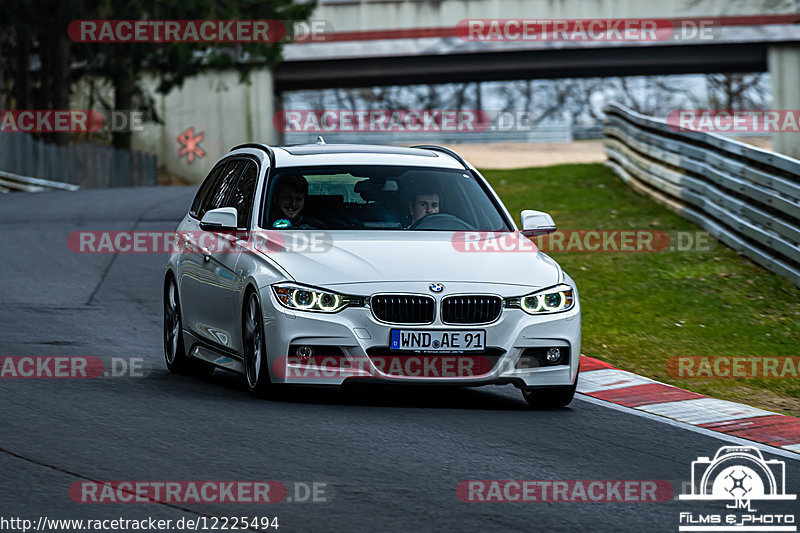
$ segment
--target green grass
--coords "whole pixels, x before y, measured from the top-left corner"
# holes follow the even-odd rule
[[[800,378],[758,379],[674,379],[667,374],[665,363],[673,356],[800,356],[800,290],[786,280],[767,271],[720,243],[708,251],[645,253],[555,253],[551,254],[576,281],[581,296],[583,327],[582,353],[608,361],[615,366],[704,394],[800,416]],[[488,170],[483,172],[516,218],[524,208],[549,212],[561,230],[696,230],[700,229],[649,198],[636,194],[608,168],[598,164],[578,164],[516,170]]]

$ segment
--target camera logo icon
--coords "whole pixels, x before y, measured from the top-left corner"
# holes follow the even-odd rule
[[[679,500],[733,500],[738,501],[761,500],[795,500],[797,495],[785,493],[785,462],[778,460],[766,460],[757,448],[750,446],[723,446],[716,453],[713,459],[701,457],[691,463],[691,494],[680,494]]]

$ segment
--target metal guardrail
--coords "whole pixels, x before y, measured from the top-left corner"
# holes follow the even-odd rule
[[[85,187],[109,187],[158,185],[157,156],[148,154],[87,143],[75,143],[64,146],[45,143],[25,133],[5,133],[0,136],[0,171],[45,180],[52,180]],[[6,185],[0,183],[0,187],[11,188]]]
[[[706,230],[716,238],[771,271],[787,277],[800,287],[800,161],[714,134],[694,131],[675,131],[663,120],[645,116],[617,104],[605,108],[604,145],[609,159],[606,164],[634,189],[651,196]]]
[[[23,176],[7,172],[0,171],[0,193],[7,193],[13,191],[34,192],[38,192],[50,190],[59,190],[74,191],[79,189],[79,186],[65,183]]]

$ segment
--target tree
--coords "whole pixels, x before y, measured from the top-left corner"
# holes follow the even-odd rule
[[[228,43],[210,44],[171,43],[149,44],[118,44],[84,45],[83,51],[89,62],[88,73],[110,79],[115,91],[114,108],[124,110],[133,109],[135,99],[143,100],[144,93],[139,82],[144,71],[159,75],[160,83],[157,90],[167,94],[172,88],[181,86],[185,79],[212,68],[237,68],[244,83],[251,69],[257,66],[274,66],[280,61],[281,43],[240,43],[233,45]],[[135,0],[124,3],[108,0],[100,0],[96,18],[171,20],[204,19],[219,20],[305,20],[316,6],[313,2],[297,4],[289,0],[197,0],[191,3],[180,0]],[[130,146],[130,133],[114,133],[113,146],[126,148]]]
[[[140,81],[145,73],[155,74],[159,79],[158,91],[164,93],[182,84],[187,78],[212,68],[237,68],[244,83],[250,70],[258,66],[273,66],[281,60],[281,43],[215,43],[73,43],[66,34],[69,23],[77,19],[95,20],[110,19],[133,20],[305,20],[315,8],[315,2],[298,3],[288,0],[136,0],[121,2],[113,0],[17,0],[4,8],[6,23],[0,26],[0,31],[7,36],[0,41],[16,60],[12,64],[0,63],[0,80],[12,79],[5,85],[7,100],[15,108],[68,109],[71,84],[84,76],[108,79],[114,88],[114,109],[129,110],[148,105]],[[112,143],[116,148],[130,148],[131,133],[114,131]],[[52,137],[57,142],[63,143],[68,140],[63,135]]]
[[[738,110],[763,108],[768,105],[769,92],[765,85],[766,73],[734,73],[730,74],[706,74],[706,82],[708,90],[709,104],[713,109]]]
[[[5,101],[7,107],[19,109],[67,109],[69,105],[69,93],[72,45],[67,36],[65,20],[69,21],[80,13],[78,4],[56,0],[18,0],[3,6],[6,22],[0,29],[4,36],[2,41],[4,61],[0,62],[0,79],[6,80],[0,87],[4,94],[0,99]],[[48,140],[62,144],[68,141],[67,133],[52,133],[44,136]]]

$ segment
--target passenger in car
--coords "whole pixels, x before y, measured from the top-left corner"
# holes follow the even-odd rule
[[[321,222],[305,215],[304,211],[308,196],[309,183],[303,176],[295,174],[286,174],[279,177],[272,194],[272,203],[269,227],[278,229],[285,228],[312,229],[323,227]]]

